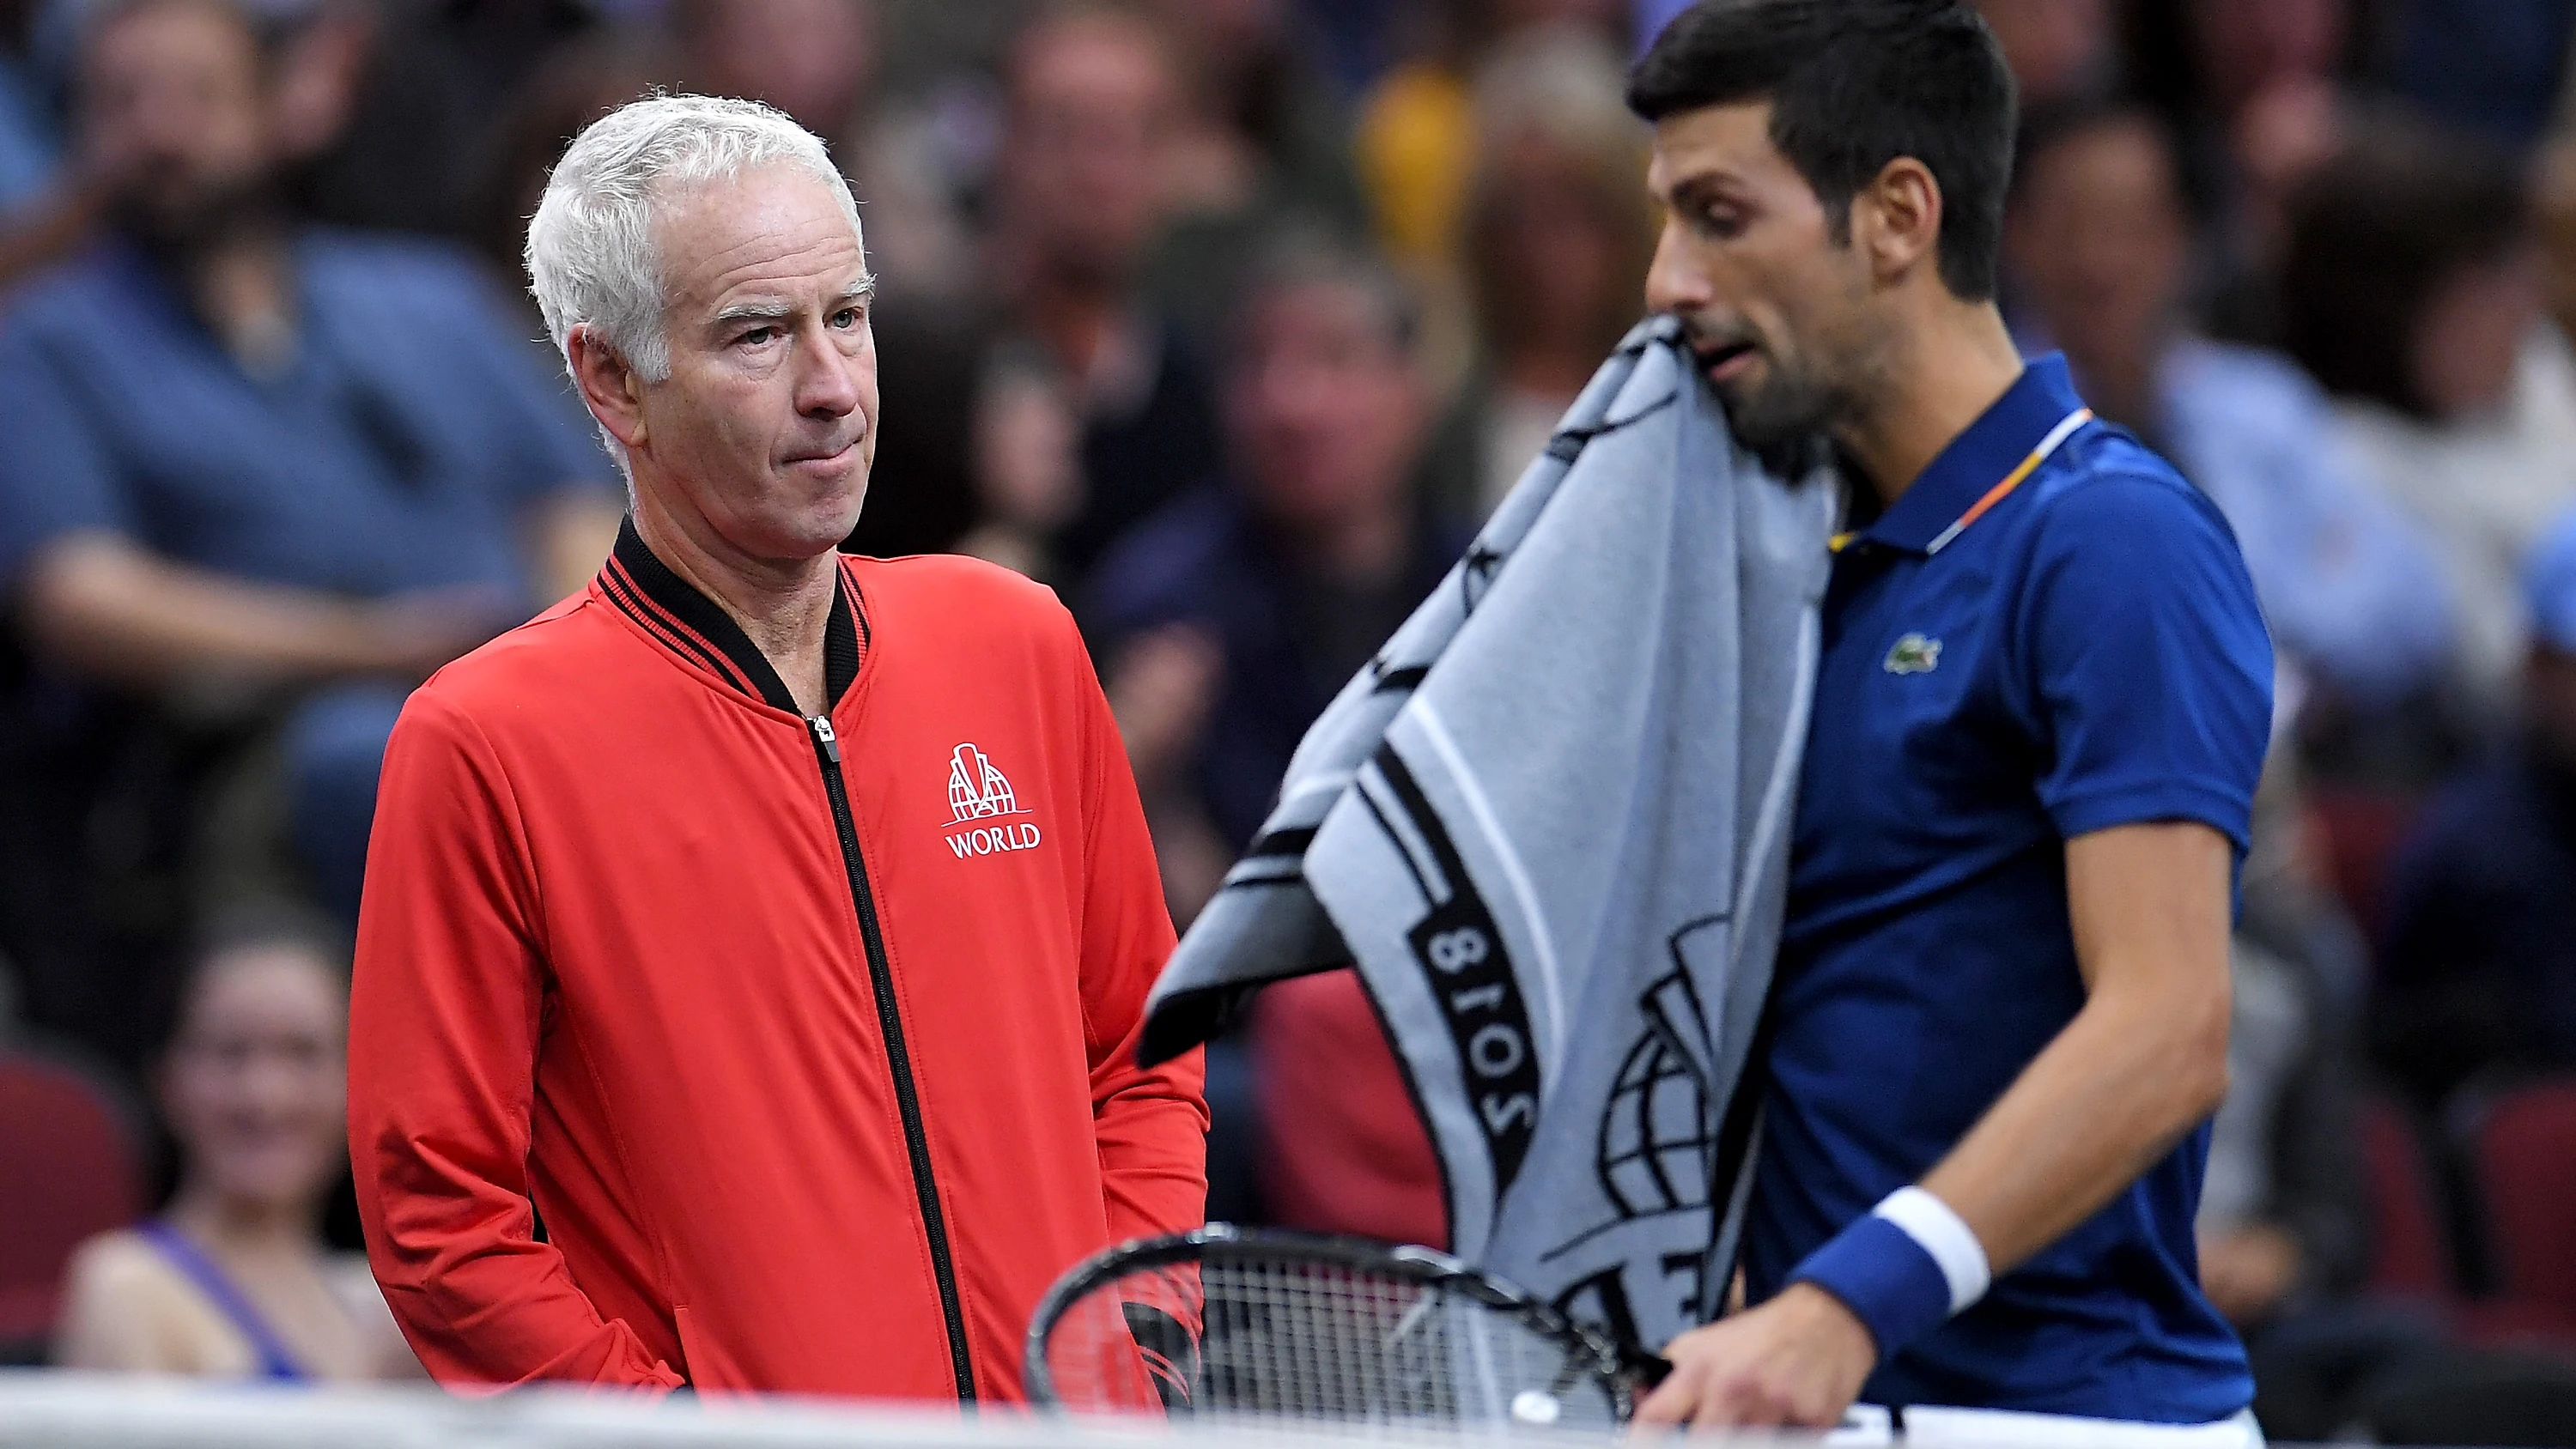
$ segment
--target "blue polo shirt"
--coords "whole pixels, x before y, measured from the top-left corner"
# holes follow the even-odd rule
[[[131,247],[111,242],[27,284],[0,314],[0,596],[17,587],[27,564],[53,540],[81,531],[113,532],[174,561],[245,579],[360,596],[473,584],[518,594],[532,607],[522,531],[528,504],[568,488],[613,498],[615,472],[558,372],[549,376],[486,281],[461,254],[430,244],[310,230],[293,243],[298,327],[293,353],[272,375],[247,372],[190,310],[165,274]]]
[[[2218,509],[2127,433],[2098,421],[2078,424],[2015,489],[1977,507],[2081,407],[2059,358],[2040,359],[1881,516],[1838,554],[1824,613],[1824,645],[1795,830],[1788,917],[1771,1008],[1765,1129],[1745,1252],[1749,1291],[1758,1301],[1798,1278],[1808,1256],[1942,1159],[2076,1013],[2085,997],[2071,934],[2063,854],[2068,838],[2124,824],[2185,819],[2218,828],[2242,851],[2269,732],[2272,651],[2244,563]],[[1959,1315],[1883,1353],[1862,1397],[1875,1403],[1959,1405],[2175,1423],[2224,1419],[2248,1405],[2253,1389],[2239,1340],[2198,1289],[2193,1223],[2210,1136],[2205,1123],[2130,1187]]]

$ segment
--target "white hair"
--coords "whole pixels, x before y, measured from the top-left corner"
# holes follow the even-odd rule
[[[652,232],[655,204],[688,187],[734,179],[754,167],[782,163],[800,166],[831,187],[854,232],[860,231],[856,201],[821,140],[781,112],[753,101],[692,95],[660,95],[626,104],[587,127],[555,166],[528,230],[525,255],[532,291],[553,340],[569,361],[569,339],[574,327],[587,327],[648,382],[666,380],[671,369],[664,288]]]

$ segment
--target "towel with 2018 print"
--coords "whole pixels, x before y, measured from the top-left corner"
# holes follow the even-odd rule
[[[1264,831],[1180,944],[1150,1001],[1143,1055],[1153,1061],[1203,1041],[1258,984],[1355,962],[1395,1047],[1442,1164],[1454,1253],[1627,1342],[1651,1347],[1716,1314],[1732,1274],[1758,1114],[1742,1084],[1781,929],[1793,804],[1839,492],[1825,474],[1784,482],[1739,448],[1665,319],[1637,327],[1589,385],[1457,568],[1325,711],[1300,745]]]

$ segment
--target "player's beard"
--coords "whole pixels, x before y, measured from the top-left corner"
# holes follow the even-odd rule
[[[1788,365],[1774,355],[1765,354],[1762,381],[1750,388],[1718,384],[1715,388],[1736,434],[1749,447],[1760,450],[1792,446],[1826,431],[1844,412],[1837,390],[1803,370]]]
[[[1860,319],[1854,319],[1841,333],[1810,336],[1792,351],[1757,342],[1760,358],[1754,378],[1711,382],[1737,440],[1773,471],[1789,477],[1798,477],[1831,452],[1835,434],[1868,411],[1865,401],[1884,372],[1889,340]]]
[[[1765,349],[1759,382],[1751,386],[1711,382],[1737,441],[1775,475],[1790,479],[1804,476],[1829,454],[1831,429],[1851,413],[1843,391],[1806,369],[1789,364]]]

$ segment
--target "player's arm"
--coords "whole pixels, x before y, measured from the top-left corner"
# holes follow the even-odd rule
[[[1904,1339],[1935,1325],[1987,1275],[2010,1270],[2092,1215],[2217,1108],[2227,1082],[2231,846],[2217,831],[2195,823],[2157,823],[2107,829],[2067,843],[2068,898],[2087,1003],[1919,1188],[1972,1235],[1976,1262],[1944,1261],[1895,1238],[1907,1229],[1875,1217],[1810,1261],[1811,1273],[1751,1312],[1686,1334],[1669,1349],[1677,1372],[1641,1409],[1641,1420],[1712,1425],[1832,1424],[1850,1403],[1878,1359],[1880,1335]],[[1941,1242],[1938,1224],[1921,1235]]]
[[[536,943],[543,938],[511,781],[478,727],[432,688],[413,695],[387,749],[370,847],[351,999],[349,1062],[349,1146],[369,1257],[386,1302],[423,1365],[444,1384],[507,1384],[542,1378],[664,1389],[683,1382],[623,1321],[606,1321],[573,1280],[558,1249],[537,1240],[527,1169],[544,972]]]
[[[1193,1228],[1205,1220],[1205,1113],[1203,1053],[1195,1050],[1149,1069],[1136,1064],[1146,999],[1173,947],[1174,936],[1150,835],[1115,719],[1090,670],[1069,615],[1062,625],[1070,685],[1082,694],[1086,824],[1083,843],[1082,980],[1097,1145],[1112,1238],[1160,1234]]]
[[[2122,826],[2077,838],[2066,845],[2069,909],[2087,1004],[1921,1186],[1966,1222],[1996,1273],[2015,1267],[2090,1216],[2171,1149],[2175,1141],[2216,1110],[2227,1088],[2232,847],[2217,831],[2194,822]]]

